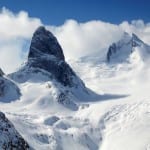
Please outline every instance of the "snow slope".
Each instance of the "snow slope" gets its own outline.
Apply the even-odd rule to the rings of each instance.
[[[69,93],[61,95],[61,102],[65,102],[66,104],[58,103],[58,94],[62,89],[62,93],[67,92],[71,87],[67,88],[55,80],[50,80],[49,76],[47,76],[47,72],[27,72],[23,78],[21,77],[21,83],[18,76],[10,76],[17,82],[22,94],[20,101],[15,101],[12,103],[1,103],[0,108],[13,123],[18,131],[33,148],[37,150],[78,150],[138,150],[150,150],[150,101],[150,83],[149,54],[145,48],[146,57],[137,51],[136,50],[127,57],[126,58],[132,57],[133,54],[137,56],[129,62],[124,61],[121,63],[109,63],[102,61],[95,63],[95,59],[91,56],[90,61],[86,60],[72,61],[70,64],[73,69],[76,73],[84,82],[86,86],[96,92],[99,96],[94,97],[90,96],[86,99],[82,100],[82,95],[79,100],[70,90]],[[141,59],[137,59],[138,57],[142,58],[146,58],[146,62]],[[142,48],[138,46],[139,51],[143,53]]]
[[[150,116],[149,112],[150,108],[150,102],[149,100],[150,96],[149,92],[150,86],[150,80],[149,78],[150,74],[150,70],[148,69],[148,65],[142,64],[138,64],[137,66],[133,66],[125,64],[120,64],[117,66],[106,66],[106,64],[101,64],[98,66],[93,66],[89,64],[86,69],[82,70],[83,72],[80,71],[80,75],[82,74],[82,79],[86,82],[87,86],[89,86],[93,89],[101,94],[105,95],[105,93],[126,95],[128,96],[120,99],[116,99],[112,98],[112,99],[106,101],[106,99],[100,101],[94,104],[92,103],[86,111],[78,112],[78,116],[85,118],[90,118],[91,122],[95,124],[97,128],[101,129],[102,140],[99,144],[99,149],[104,150],[127,150],[125,149],[132,150],[142,150],[149,149],[150,139],[150,130],[149,126]],[[90,74],[85,74],[86,70],[90,69],[94,71]],[[74,66],[78,68],[84,64],[81,64]]]

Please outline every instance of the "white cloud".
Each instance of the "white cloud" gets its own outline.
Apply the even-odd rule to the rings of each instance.
[[[56,27],[49,27],[49,29],[53,31],[57,37],[62,46],[64,50],[65,56],[68,58],[73,58],[73,59],[96,52],[106,47],[112,43],[114,41],[118,40],[121,36],[123,32],[122,31],[118,26],[113,24],[107,23],[100,21],[91,21],[84,23],[78,23],[77,21],[73,20],[67,20],[62,26]]]
[[[101,52],[102,49],[107,47],[113,42],[117,41],[121,36],[124,31],[131,33],[133,32],[139,36],[143,40],[148,43],[150,43],[150,23],[145,23],[141,20],[135,20],[130,23],[125,21],[118,25],[113,24],[104,22],[99,20],[95,21],[89,21],[84,23],[80,23],[75,20],[67,20],[64,24],[60,26],[56,26],[46,25],[48,29],[49,29],[55,34],[64,50],[65,55],[67,59],[75,59],[99,51]],[[0,67],[7,73],[14,71],[24,61],[25,57],[25,50],[24,52],[25,46],[28,51],[28,46],[26,46],[26,40],[30,40],[34,31],[38,26],[42,24],[41,20],[37,18],[33,18],[29,17],[27,12],[21,11],[19,13],[15,14],[4,7],[0,13],[0,25],[1,23],[0,32]]]
[[[64,50],[65,56],[68,58],[74,59],[80,57],[80,56],[89,55],[95,52],[100,51],[104,48],[108,48],[108,46],[114,42],[119,40],[123,33],[125,31],[131,34],[134,33],[138,35],[145,42],[150,43],[150,23],[145,24],[142,20],[135,20],[130,23],[126,21],[123,22],[119,25],[117,25],[105,22],[99,21],[91,21],[83,23],[78,23],[77,21],[73,20],[67,20],[62,26],[56,27],[51,27],[50,25],[49,29],[54,32],[62,46]]]
[[[23,51],[23,50],[25,46],[25,41],[31,39],[31,37],[34,31],[41,23],[40,19],[35,18],[31,18],[29,17],[27,12],[22,11],[17,14],[15,14],[3,7],[0,13],[0,68],[2,68],[3,69],[5,73],[9,73],[13,71],[17,68],[18,68],[20,64],[24,61],[25,55],[24,56],[25,51]]]
[[[32,35],[34,31],[41,23],[40,19],[36,18],[31,18],[29,17],[27,12],[23,11],[21,11],[17,14],[12,13],[12,12],[5,8],[2,8],[0,15],[0,38],[1,40],[6,39],[6,40],[14,38],[19,38],[17,37],[24,38],[31,38]]]

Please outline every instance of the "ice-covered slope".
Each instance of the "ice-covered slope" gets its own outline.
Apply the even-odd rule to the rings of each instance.
[[[24,150],[31,149],[28,144],[21,136],[16,130],[12,123],[8,120],[2,112],[0,112],[0,149],[9,150],[13,149]]]
[[[111,63],[120,63],[129,62],[135,60],[136,62],[138,58],[139,61],[146,61],[147,57],[147,54],[150,55],[150,47],[141,40],[134,34],[133,33],[131,37],[128,33],[125,32],[122,37],[117,43],[113,43],[109,48],[107,54],[107,61]]]
[[[13,101],[18,100],[20,96],[21,96],[19,87],[12,81],[6,77],[5,77],[3,72],[0,68],[0,102],[4,102],[5,103]]]

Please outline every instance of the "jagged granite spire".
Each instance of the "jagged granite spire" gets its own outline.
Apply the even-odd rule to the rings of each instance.
[[[29,58],[34,58],[41,57],[41,55],[51,55],[61,60],[64,60],[65,59],[63,53],[62,49],[57,40],[55,36],[49,31],[44,28],[46,27],[40,26],[34,33],[32,39],[30,48],[28,58],[31,59]]]
[[[33,148],[30,148],[28,144],[17,131],[14,126],[6,117],[4,113],[0,112],[0,149],[7,150],[5,149],[10,150],[12,149],[16,150],[14,149],[23,150],[28,150]]]
[[[44,28],[46,27],[41,26],[35,31],[33,35],[29,52],[27,66],[30,68],[36,68],[41,69],[47,71],[59,82],[63,85],[66,86],[74,86],[73,79],[76,75],[69,65],[65,62],[64,54],[63,53],[62,49],[57,40],[55,36],[49,31]]]
[[[60,84],[67,87],[71,87],[73,91],[77,90],[85,92],[82,92],[87,94],[87,90],[83,82],[76,74],[72,69],[67,63],[64,56],[62,49],[56,38],[51,32],[47,30],[43,27],[39,27],[34,33],[32,39],[27,62],[16,72],[12,73],[8,76],[13,80],[17,82],[21,83],[25,82],[29,80],[34,82],[35,81],[46,81],[50,80],[57,81],[57,84]]]
[[[33,82],[46,82],[50,81],[53,87],[57,88],[56,96],[57,97],[53,96],[54,100],[62,104],[66,107],[73,109],[77,109],[79,107],[71,100],[85,100],[89,99],[90,95],[95,97],[95,93],[86,88],[84,83],[83,82],[66,62],[64,56],[62,49],[58,42],[56,38],[51,32],[47,30],[43,27],[39,27],[35,32],[33,35],[30,48],[27,62],[16,72],[9,75],[10,78],[15,81],[21,83],[28,82],[26,81]]]

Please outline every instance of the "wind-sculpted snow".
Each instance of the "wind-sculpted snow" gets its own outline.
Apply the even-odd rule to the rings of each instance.
[[[31,149],[28,144],[21,136],[16,130],[12,123],[8,120],[2,112],[0,112],[0,149],[9,150],[24,150]]]
[[[14,73],[10,76],[20,76],[17,78],[23,78],[23,76],[29,76],[25,74],[27,72],[31,73],[32,71],[32,67],[34,70],[38,70],[38,72],[47,72],[47,74],[50,74],[52,78],[53,78],[63,85],[66,86],[72,87],[76,87],[80,86],[84,88],[84,84],[75,73],[71,68],[65,61],[65,58],[62,49],[57,40],[51,32],[47,30],[43,27],[39,27],[35,32],[33,35],[30,48],[27,62],[25,65],[25,66],[15,73]]]

